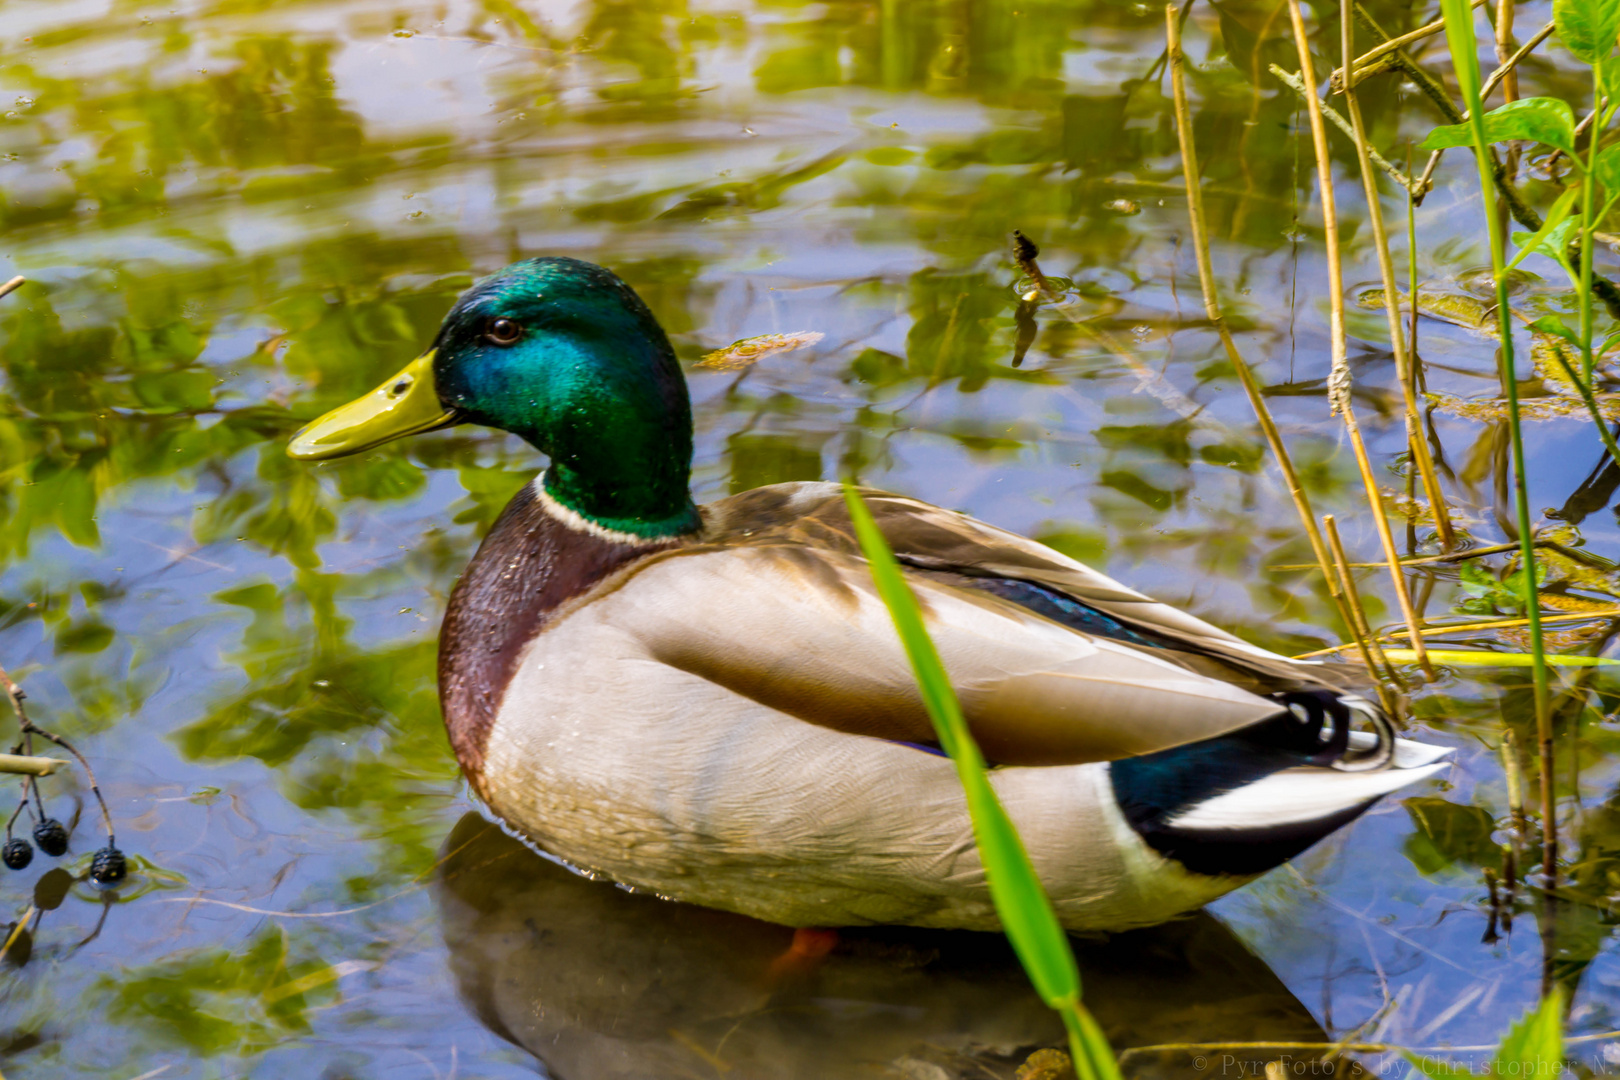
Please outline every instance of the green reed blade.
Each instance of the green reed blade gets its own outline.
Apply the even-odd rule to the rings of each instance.
[[[1542,770],[1542,811],[1544,871],[1549,885],[1556,883],[1557,837],[1554,804],[1549,682],[1536,585],[1534,542],[1528,505],[1523,437],[1518,397],[1502,229],[1497,218],[1497,193],[1491,178],[1491,160],[1480,95],[1481,81],[1470,0],[1441,0],[1446,36],[1472,131],[1475,160],[1489,236],[1500,336],[1499,371],[1508,403],[1513,496],[1523,566],[1531,569],[1523,575],[1523,597],[1529,624],[1534,703]]]
[[[846,479],[843,490],[856,535],[870,566],[875,587],[890,613],[909,660],[920,693],[941,744],[953,762],[962,785],[991,896],[1007,936],[1041,998],[1063,1017],[1078,1075],[1097,1080],[1118,1080],[1118,1066],[1099,1028],[1080,1002],[1080,976],[1068,939],[1037,876],[1021,838],[986,776],[984,760],[967,726],[956,695],[898,563],[856,488]]]

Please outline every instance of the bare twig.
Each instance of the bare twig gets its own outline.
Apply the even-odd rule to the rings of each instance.
[[[61,747],[73,756],[85,770],[91,790],[101,810],[108,837],[109,846],[113,846],[115,838],[112,819],[91,767],[82,754],[63,738],[34,725],[27,715],[22,703],[26,695],[7,673],[4,668],[0,666],[0,683],[10,701],[24,735],[36,734]]]
[[[1418,192],[1418,182],[1413,180],[1375,150],[1369,147],[1368,154],[1373,163],[1409,191]],[[1301,98],[1315,98],[1298,74],[1288,72],[1276,64],[1269,64],[1269,69],[1274,76],[1287,85]],[[1352,124],[1340,114],[1325,103],[1318,102],[1322,111],[1342,132],[1351,138],[1355,138]]]
[[[0,298],[14,291],[27,281],[26,277],[22,275],[18,275],[0,285]]]
[[[1420,205],[1423,199],[1432,187],[1433,175],[1444,152],[1443,148],[1431,152],[1424,169],[1417,181],[1414,196],[1416,203]]]
[[[1488,97],[1500,82],[1511,78],[1514,83],[1511,100],[1517,100],[1516,66],[1537,47],[1547,39],[1555,29],[1555,24],[1549,21],[1522,47],[1506,59],[1501,61],[1500,66],[1482,83],[1481,94],[1482,100]]]
[[[1365,79],[1366,75],[1361,69],[1408,45],[1432,36],[1445,28],[1442,18],[1402,35],[1389,39],[1353,60],[1349,66],[1353,74],[1351,84]],[[1344,82],[1344,67],[1334,69],[1331,76],[1336,87]],[[1487,0],[1473,0],[1472,7],[1481,7]]]

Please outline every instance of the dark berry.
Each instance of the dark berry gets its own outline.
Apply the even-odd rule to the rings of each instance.
[[[97,885],[110,886],[123,880],[128,872],[125,855],[109,842],[108,846],[97,851],[93,859],[90,871],[90,879]]]
[[[61,822],[53,818],[45,818],[37,823],[33,830],[33,838],[35,843],[45,854],[53,857],[60,856],[66,852],[68,843],[68,833]]]
[[[22,870],[30,864],[33,856],[32,846],[25,840],[20,838],[15,838],[7,842],[0,850],[0,860],[9,868],[13,870]]]

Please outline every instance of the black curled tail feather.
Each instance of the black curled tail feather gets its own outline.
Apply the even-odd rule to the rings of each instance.
[[[1356,695],[1323,689],[1281,692],[1272,696],[1283,708],[1266,720],[1223,736],[1147,755],[1112,762],[1109,767],[1114,796],[1128,824],[1150,847],[1199,874],[1253,875],[1282,863],[1360,815],[1375,799],[1353,802],[1323,816],[1291,822],[1259,821],[1245,827],[1216,829],[1191,827],[1179,819],[1190,809],[1289,769],[1314,767],[1346,772],[1371,772],[1392,765],[1395,747],[1394,725],[1377,706]],[[1359,723],[1371,730],[1355,731]]]
[[[1388,767],[1394,760],[1395,726],[1381,708],[1358,695],[1326,690],[1282,692],[1272,696],[1286,707],[1286,712],[1236,733],[1267,746],[1293,750],[1304,755],[1304,763],[1350,772],[1372,771]],[[1373,744],[1365,746],[1366,736],[1353,740],[1351,733],[1359,721],[1368,727]]]

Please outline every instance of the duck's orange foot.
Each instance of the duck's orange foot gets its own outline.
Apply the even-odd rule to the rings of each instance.
[[[800,927],[795,929],[793,939],[789,948],[772,962],[767,973],[768,980],[772,983],[806,975],[814,971],[825,957],[835,948],[839,940],[838,932],[832,929]]]

